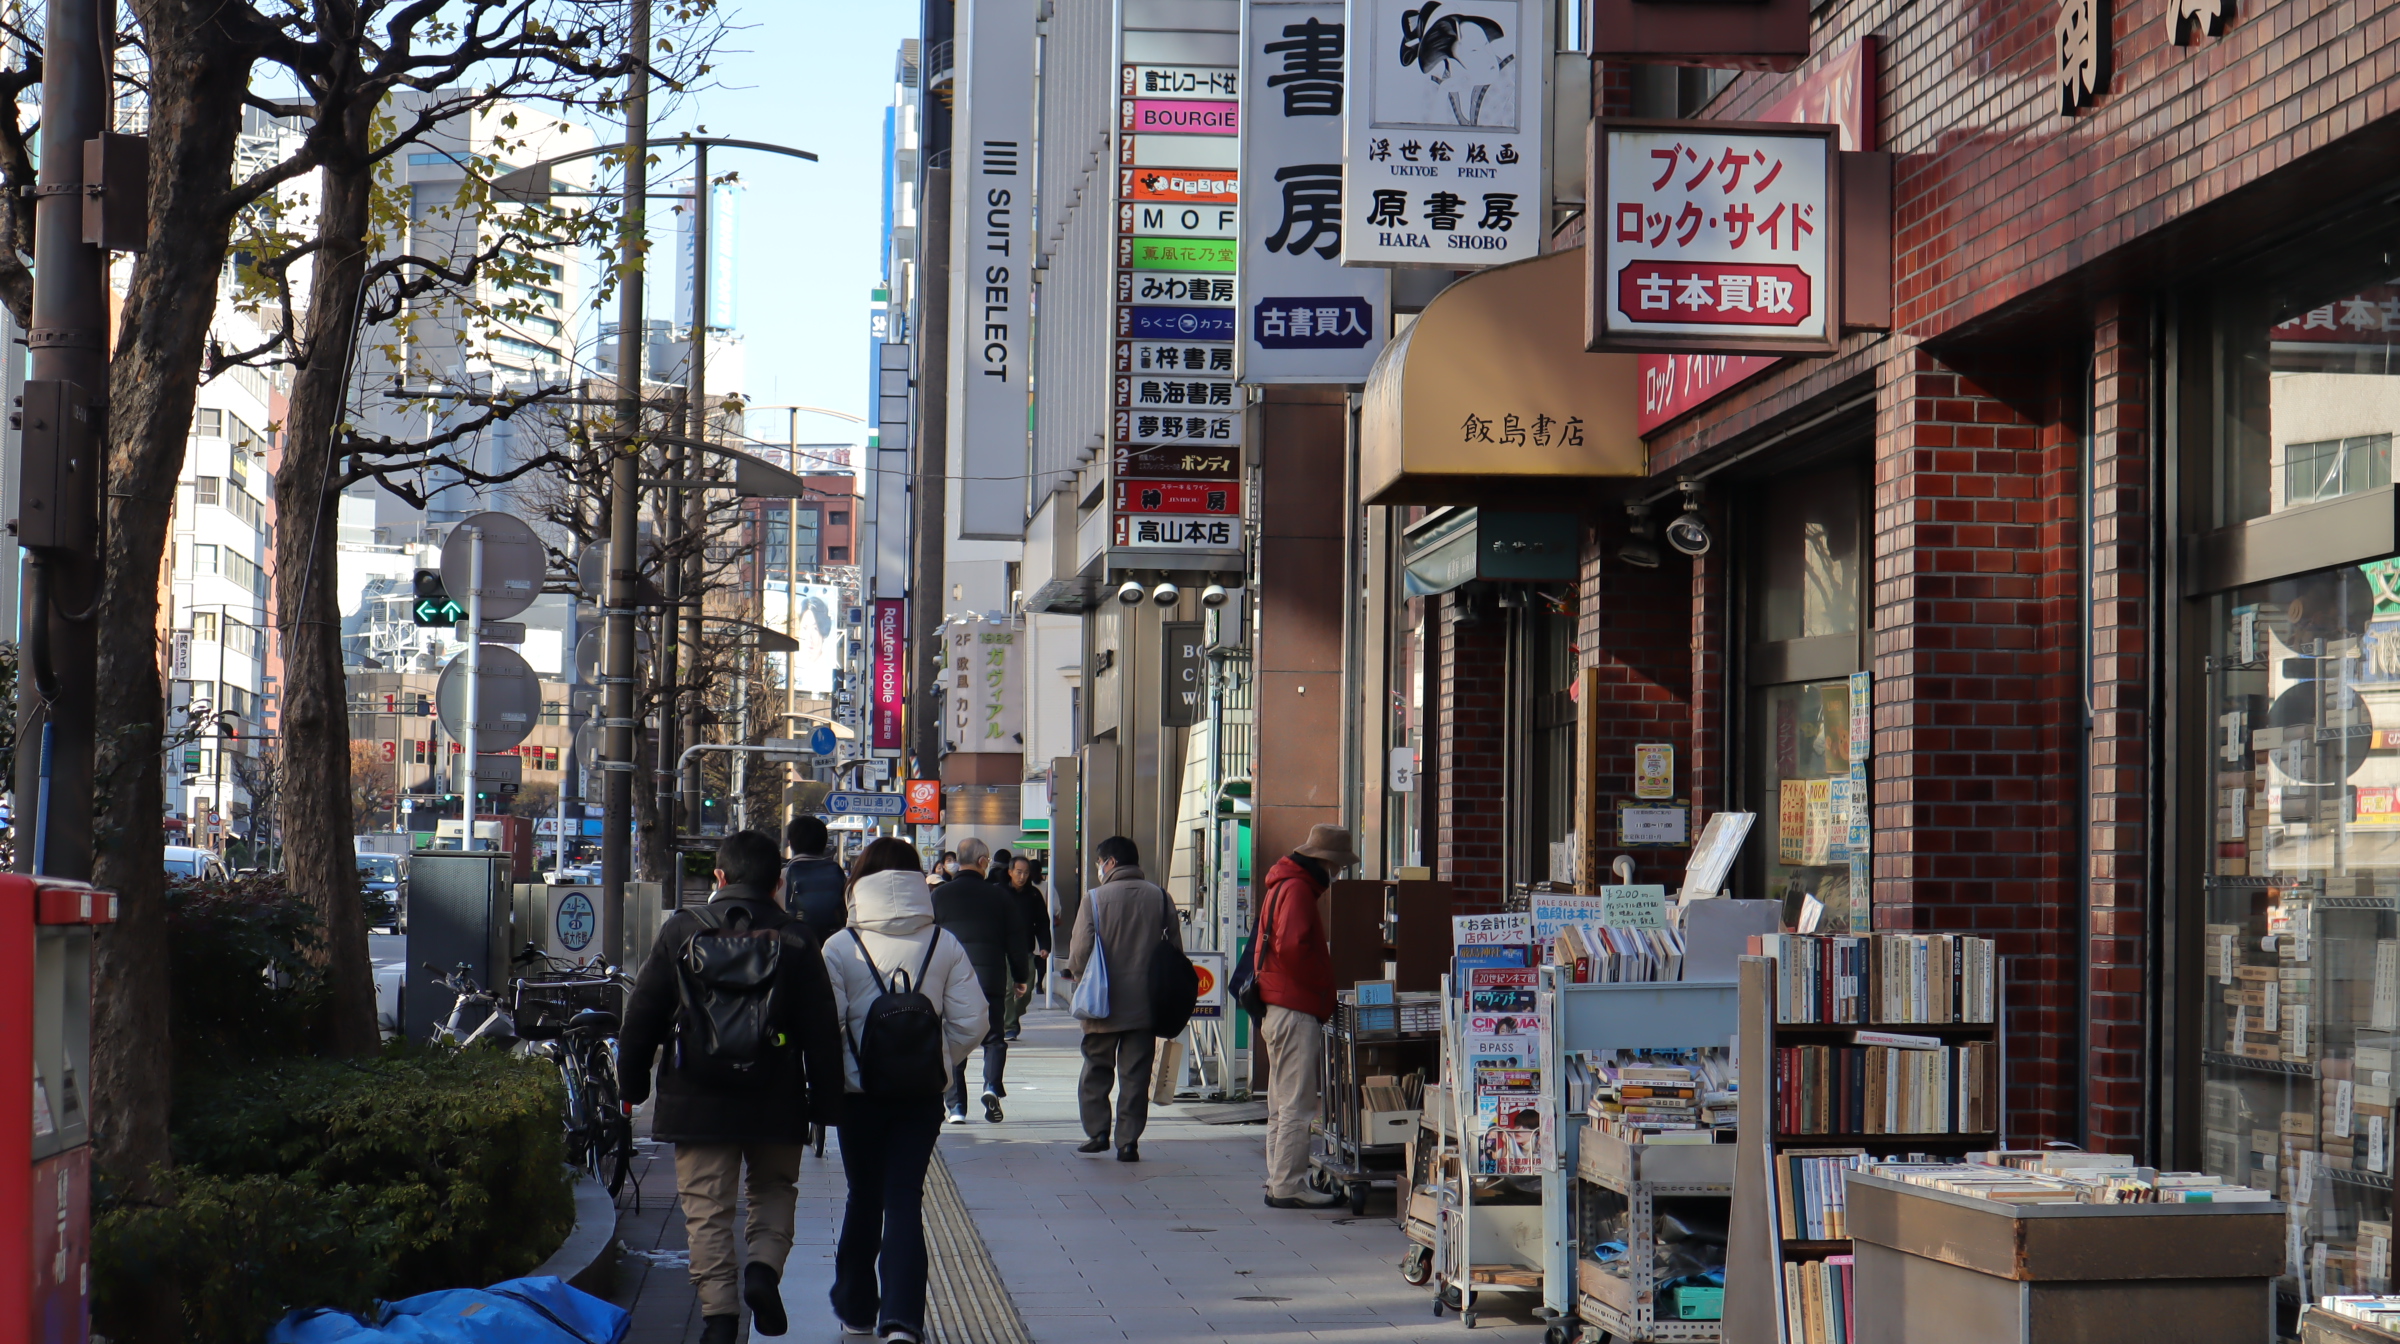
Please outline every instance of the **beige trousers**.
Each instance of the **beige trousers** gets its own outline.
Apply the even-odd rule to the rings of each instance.
[[[1266,1142],[1268,1194],[1279,1199],[1301,1195],[1309,1168],[1310,1126],[1320,1113],[1324,1050],[1321,1019],[1302,1012],[1270,1003],[1264,1019],[1263,1032],[1269,1056],[1268,1111]]]
[[[677,1185],[685,1213],[691,1274],[704,1316],[737,1316],[741,1313],[740,1274],[746,1259],[735,1239],[736,1196],[746,1162],[748,1170],[747,1260],[765,1262],[781,1272],[793,1244],[797,1179],[806,1146],[779,1144],[678,1144],[675,1151]]]

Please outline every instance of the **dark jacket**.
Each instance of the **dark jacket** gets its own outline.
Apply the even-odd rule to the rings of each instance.
[[[1031,983],[1031,936],[1025,927],[1016,901],[1003,887],[967,870],[933,891],[935,922],[963,943],[987,998],[997,1003],[1012,982]]]
[[[820,855],[796,857],[787,865],[784,878],[784,905],[793,916],[803,922],[821,948],[848,923],[845,895],[846,875],[841,864],[833,858]]]
[[[771,1077],[738,1091],[702,1086],[677,1067],[678,963],[701,924],[693,914],[680,910],[668,917],[638,975],[626,1009],[620,1041],[621,1070],[630,1100],[636,1087],[644,1091],[656,1055],[656,1105],[652,1133],[658,1141],[680,1143],[803,1143],[811,1122],[837,1123],[844,1088],[842,1047],[834,1000],[821,950],[804,925],[777,906],[766,891],[731,884],[712,895],[711,906],[737,902],[749,912],[754,927],[778,929],[784,945],[779,955],[773,1013],[793,1045],[781,1053]]]
[[[1004,887],[1016,904],[1019,916],[1036,950],[1050,952],[1053,946],[1052,921],[1046,898],[1038,886],[1029,884],[1025,888]]]
[[[1318,916],[1317,901],[1326,885],[1291,855],[1279,859],[1268,872],[1258,928],[1258,947],[1254,961],[1261,996],[1269,1005],[1280,1005],[1324,1020],[1334,1015],[1335,987],[1328,940]]]

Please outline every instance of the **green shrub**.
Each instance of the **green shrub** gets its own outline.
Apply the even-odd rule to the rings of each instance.
[[[326,1000],[325,978],[315,957],[321,945],[321,922],[314,908],[292,892],[283,874],[267,874],[231,880],[183,880],[170,883],[167,892],[174,1059],[178,1074],[235,1060],[298,1054],[305,1049],[312,1019]]]
[[[290,1306],[362,1306],[437,1288],[481,1284],[531,1271],[558,1245],[574,1218],[565,1166],[556,1068],[492,1051],[444,1052],[401,1046],[372,1062],[290,1058],[233,1067],[181,1080],[174,1133],[178,1171],[168,1180],[173,1202],[159,1208],[120,1203],[104,1212],[95,1233],[99,1298],[122,1302],[171,1271],[183,1286],[186,1318],[195,1344],[249,1344]]]

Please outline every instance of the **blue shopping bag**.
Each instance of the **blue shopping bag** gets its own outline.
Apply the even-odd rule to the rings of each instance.
[[[442,1290],[380,1305],[372,1322],[329,1308],[293,1311],[269,1331],[265,1344],[620,1344],[630,1323],[628,1312],[571,1286],[552,1275],[503,1281],[487,1288]]]
[[[1082,975],[1078,980],[1070,1004],[1071,1016],[1088,1021],[1107,1019],[1111,1014],[1111,1001],[1104,943],[1099,939],[1096,920],[1091,955]]]

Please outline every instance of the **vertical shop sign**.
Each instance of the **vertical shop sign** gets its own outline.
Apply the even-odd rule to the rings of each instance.
[[[935,779],[909,779],[904,782],[903,823],[915,825],[941,825],[941,782]]]
[[[1550,173],[1546,153],[1551,6],[1534,0],[1351,0],[1347,6],[1350,56],[1346,63],[1341,259],[1345,265],[1481,268],[1538,256],[1548,232]]]
[[[1161,724],[1168,728],[1191,727],[1199,722],[1207,700],[1206,645],[1203,621],[1170,621],[1161,623],[1163,651],[1161,701]]]
[[[1389,275],[1375,268],[1346,268],[1340,263],[1344,225],[1342,192],[1344,73],[1354,53],[1341,0],[1250,0],[1243,9],[1243,177],[1257,185],[1242,236],[1240,376],[1245,383],[1363,383],[1383,347],[1388,323]]]
[[[1011,625],[975,619],[946,627],[944,632],[947,685],[945,689],[946,718],[943,733],[950,750],[958,752],[1016,752],[1022,750],[1019,681],[1015,651],[1016,631]]]
[[[1236,499],[1244,421],[1235,381],[1243,257],[1242,102],[1238,36],[1223,29],[1231,7],[1211,0],[1150,0],[1142,5],[1120,4],[1118,112],[1113,139],[1118,227],[1111,280],[1115,305],[1109,385],[1112,507],[1108,545],[1112,566],[1238,571],[1242,566],[1240,519],[1184,504],[1187,499]],[[1208,487],[1160,504],[1165,477]]]
[[[956,101],[955,154],[963,166],[953,195],[951,321],[957,347],[950,374],[950,441],[957,445],[958,474],[970,480],[1003,481],[1023,475],[1027,463],[1030,269],[1034,252],[1032,142],[1035,0],[963,0],[958,16],[960,63]],[[961,537],[1017,540],[1024,531],[1023,491],[982,487],[958,495]]]
[[[874,603],[871,748],[878,750],[899,750],[903,744],[903,712],[906,691],[905,648],[905,599],[879,599]]]
[[[1587,347],[1596,350],[1690,350],[1723,353],[1831,353],[1840,336],[1838,164],[1835,127],[1722,122],[1603,121],[1595,123],[1591,140],[1597,245],[1587,248],[1588,300]]]

